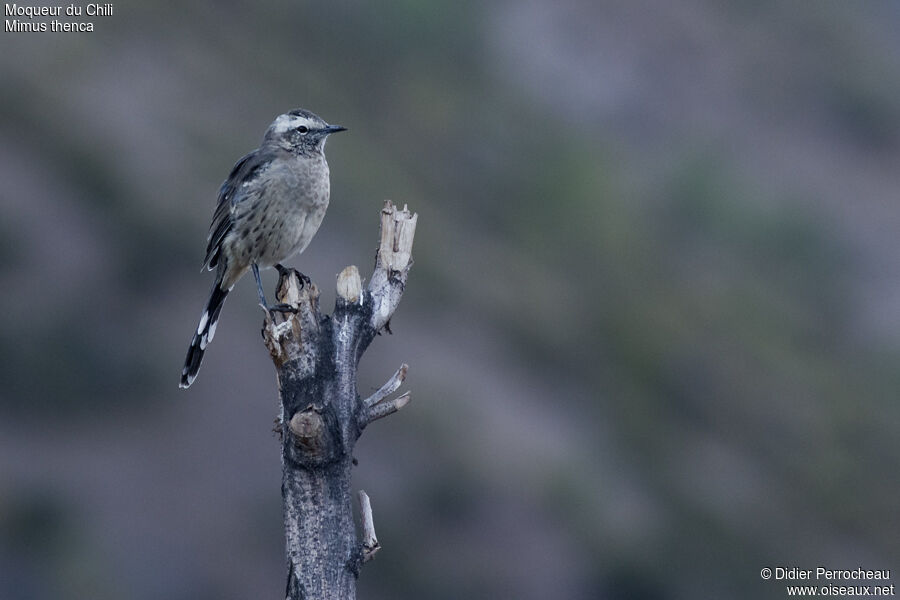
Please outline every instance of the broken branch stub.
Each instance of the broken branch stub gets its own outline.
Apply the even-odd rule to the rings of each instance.
[[[380,242],[374,271],[367,288],[372,297],[373,305],[371,324],[375,332],[380,332],[390,320],[402,297],[412,262],[412,248],[417,222],[417,214],[411,213],[405,205],[403,210],[398,210],[390,201],[386,201],[381,213],[381,229]]]
[[[361,279],[357,267],[351,265],[342,270],[337,279],[336,290],[339,298],[347,302],[354,303],[359,301],[362,293]]]
[[[417,221],[417,214],[411,214],[405,204],[403,209],[398,211],[390,201],[386,201],[381,216],[381,239],[379,247],[379,261],[382,267],[392,272],[399,272],[405,270],[410,265],[411,252]]]

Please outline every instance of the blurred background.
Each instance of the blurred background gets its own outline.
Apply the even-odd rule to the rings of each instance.
[[[389,198],[419,213],[414,266],[390,336],[378,337],[361,363],[361,394],[378,387],[405,361],[414,400],[404,411],[367,429],[358,446],[354,486],[370,493],[382,550],[358,580],[360,599],[657,599],[786,597],[782,584],[760,580],[761,567],[900,569],[900,29],[900,4],[887,0],[865,2],[512,0],[496,2],[169,2],[115,1],[113,17],[96,17],[94,33],[2,33],[0,47],[0,597],[6,599],[280,599],[285,580],[274,372],[259,335],[262,319],[251,279],[240,283],[228,303],[198,379],[188,392],[177,389],[183,358],[213,278],[199,269],[219,184],[277,114],[302,106],[350,129],[328,142],[333,204],[315,241],[293,264],[320,284],[324,309],[333,306],[335,274],[350,263],[371,272],[382,200]],[[276,276],[263,273],[270,294]]]

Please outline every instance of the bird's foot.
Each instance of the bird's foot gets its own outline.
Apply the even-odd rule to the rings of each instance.
[[[310,278],[306,275],[302,273],[295,269],[286,267],[280,264],[272,265],[278,272],[281,277],[284,277],[292,272],[296,274],[300,282],[301,289],[310,286],[312,282]]]
[[[287,304],[281,303],[283,304],[277,304],[272,306],[267,309],[270,315],[274,316],[275,312],[284,313],[296,314],[300,311],[297,307]]]

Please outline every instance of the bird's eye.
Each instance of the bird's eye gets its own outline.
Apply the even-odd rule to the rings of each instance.
[[[308,133],[309,129],[307,126],[303,125],[302,125],[298,127],[297,130],[299,133],[304,134]]]

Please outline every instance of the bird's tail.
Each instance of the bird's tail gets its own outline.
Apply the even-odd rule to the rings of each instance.
[[[230,289],[225,290],[221,289],[221,282],[217,280],[213,287],[205,309],[200,319],[199,324],[190,344],[183,369],[180,384],[180,388],[188,388],[193,382],[199,370],[205,349],[212,340],[214,336],[219,315],[222,307]]]

